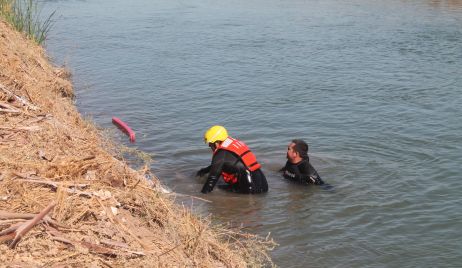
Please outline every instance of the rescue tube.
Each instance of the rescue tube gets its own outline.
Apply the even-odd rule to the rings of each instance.
[[[112,120],[113,124],[114,124],[126,134],[128,135],[131,142],[135,142],[135,132],[124,122],[120,119],[116,117],[112,117]]]

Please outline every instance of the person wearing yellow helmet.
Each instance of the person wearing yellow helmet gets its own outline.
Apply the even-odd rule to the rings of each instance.
[[[226,183],[223,188],[234,192],[247,193],[263,193],[268,191],[268,186],[267,181],[255,156],[250,150],[245,143],[229,136],[227,130],[222,126],[217,125],[208,129],[204,134],[204,142],[212,149],[213,155],[211,165],[198,171],[196,176],[203,176],[208,173],[207,180],[202,188],[201,192],[205,194],[211,192],[221,176]]]

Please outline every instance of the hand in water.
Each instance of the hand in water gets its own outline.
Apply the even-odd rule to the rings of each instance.
[[[208,173],[209,171],[209,169],[207,168],[203,168],[199,170],[196,174],[197,177],[201,177]]]

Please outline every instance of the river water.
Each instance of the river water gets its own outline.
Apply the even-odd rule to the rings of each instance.
[[[285,0],[218,1],[204,0],[176,0],[96,1],[46,1],[44,13],[57,9],[56,23],[49,35],[47,51],[57,64],[64,64],[72,70],[79,110],[104,128],[112,129],[111,116],[118,116],[130,124],[137,134],[137,143],[130,145],[123,135],[118,136],[121,142],[154,155],[153,170],[164,183],[178,193],[203,197],[213,203],[180,198],[201,215],[213,214],[216,221],[227,222],[265,236],[269,233],[280,244],[272,253],[273,262],[282,267],[460,267],[462,262],[462,162],[462,1],[390,0]],[[215,123],[224,125],[232,136],[245,141],[256,154],[268,179],[270,190],[266,195],[248,196],[226,193],[218,189],[205,196],[199,193],[203,182],[192,175],[210,162],[210,150],[202,143],[203,132]],[[329,190],[314,186],[302,186],[286,183],[277,171],[285,162],[286,146],[292,138],[304,138],[310,145],[310,159],[323,179],[335,187]]]

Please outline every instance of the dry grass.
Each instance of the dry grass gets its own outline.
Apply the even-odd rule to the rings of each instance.
[[[266,251],[275,245],[272,241],[239,231],[214,226],[208,218],[200,219],[188,210],[177,206],[162,192],[160,183],[148,169],[133,170],[116,156],[117,149],[103,138],[94,125],[82,119],[71,100],[73,93],[72,86],[63,70],[53,68],[48,62],[41,47],[34,45],[0,20],[0,239],[0,263],[21,266],[53,266],[68,265],[72,267],[90,266],[103,267],[170,267],[174,266],[227,267],[239,267],[272,265]],[[50,204],[56,204],[49,213],[45,213],[29,231],[19,238],[17,245],[13,248],[11,243],[21,228]],[[12,215],[5,212],[23,213]]]

